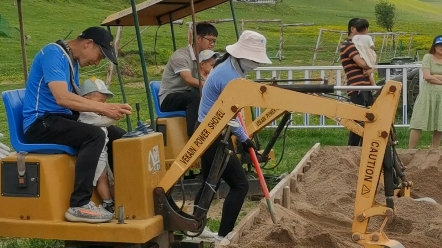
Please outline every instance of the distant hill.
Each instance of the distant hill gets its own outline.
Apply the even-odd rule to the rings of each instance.
[[[349,18],[356,17],[362,17],[370,19],[374,19],[374,7],[378,0],[293,0],[287,1],[287,0],[283,2],[290,6],[298,12],[302,16],[305,21],[313,21],[317,22],[322,21],[326,23],[335,23],[348,20]],[[417,22],[438,21],[442,21],[442,0],[391,0],[391,2],[396,5],[398,12],[398,22]]]
[[[438,0],[421,0],[421,1],[435,6],[440,7],[442,8],[442,1]]]

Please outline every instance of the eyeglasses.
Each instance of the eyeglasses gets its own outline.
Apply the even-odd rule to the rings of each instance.
[[[202,37],[210,42],[208,43],[211,44],[216,44],[217,40],[215,39],[209,39],[205,37]]]

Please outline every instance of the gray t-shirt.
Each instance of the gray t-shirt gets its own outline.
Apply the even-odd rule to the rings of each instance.
[[[165,67],[163,73],[162,77],[162,81],[159,92],[159,99],[160,105],[168,94],[179,92],[186,92],[190,91],[195,87],[188,86],[182,77],[181,78],[180,72],[185,71],[190,71],[193,76],[197,79],[197,67],[196,58],[192,46],[189,45],[187,48],[181,48],[176,50],[172,55]]]

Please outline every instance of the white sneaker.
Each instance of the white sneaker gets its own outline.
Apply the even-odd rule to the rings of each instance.
[[[214,236],[218,234],[213,232],[207,227],[205,227],[201,234],[198,236],[197,237],[197,238],[204,239],[214,239]],[[197,233],[193,232],[189,232],[191,231],[187,232],[188,235],[193,236],[197,235]]]
[[[224,238],[224,237],[218,235],[214,235],[213,237],[215,241],[215,244],[220,244],[221,240],[225,239]]]
[[[110,222],[113,218],[113,214],[112,214],[97,207],[96,207],[95,203],[91,201],[89,203],[83,206],[79,207],[69,207],[65,214],[66,221],[67,220],[71,222],[78,222],[97,223]]]
[[[229,232],[226,236],[222,236],[216,235],[214,237],[214,241],[215,245],[229,245],[231,241],[232,232]]]

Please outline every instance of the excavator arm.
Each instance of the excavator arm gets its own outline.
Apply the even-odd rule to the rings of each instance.
[[[257,83],[244,79],[231,80],[206,116],[204,120],[189,140],[168,171],[165,176],[160,182],[158,186],[162,188],[167,192],[189,168],[204,152],[221,133],[229,121],[235,117],[238,111],[247,106],[251,106],[269,109],[276,109],[294,112],[300,112],[354,120],[369,123],[378,123],[377,119],[385,119],[382,113],[390,109],[394,112],[387,128],[388,133],[396,110],[396,106],[393,110],[394,99],[390,99],[393,94],[388,94],[378,99],[371,109],[364,108],[350,103],[343,102],[333,99],[316,96],[268,85]],[[380,113],[376,113],[376,106],[385,101],[390,100],[389,107],[378,108]],[[400,90],[396,83],[392,82],[393,86]],[[246,96],[242,93],[246,91],[250,93]]]
[[[247,132],[251,135],[256,133],[260,131],[276,119],[283,115],[283,114],[287,112],[286,110],[266,109],[264,112],[249,124],[247,126]],[[336,121],[345,127],[349,130],[361,136],[363,135],[363,127],[354,121],[349,119],[334,117],[326,116],[326,117]]]
[[[352,240],[367,247],[384,247],[398,242],[388,239],[382,229],[384,225],[377,231],[367,233],[368,222],[371,217],[379,215],[384,216],[385,220],[393,215],[393,209],[386,206],[375,206],[375,196],[380,178],[383,161],[392,125],[396,112],[402,86],[400,82],[392,81],[387,82],[371,108],[367,108],[350,103],[344,102],[334,99],[303,93],[286,88],[261,84],[244,79],[235,79],[229,83],[197,129],[157,186],[156,193],[162,192],[167,193],[180,178],[190,167],[207,149],[225,129],[227,125],[236,115],[238,111],[247,106],[251,106],[282,111],[307,113],[318,115],[324,115],[330,118],[337,118],[364,122],[362,151],[358,176],[357,192],[354,210],[354,220],[352,228]],[[194,225],[189,229],[199,229]],[[157,210],[164,207],[161,203]],[[186,219],[192,217],[185,214]],[[333,90],[333,86],[328,86]],[[249,92],[245,96],[244,92]]]
[[[283,115],[283,114],[287,112],[286,110],[268,109],[266,109],[255,120],[252,120],[248,125],[247,121],[250,121],[247,117],[246,119],[247,128],[246,126],[247,133],[251,136],[252,136],[267,126],[276,119]]]
[[[254,120],[252,120],[251,115],[245,115],[246,123],[251,123],[246,127],[248,133],[252,136],[257,133],[276,119],[283,115],[284,115],[265,149],[259,155],[263,161],[267,161],[269,158],[269,154],[285,125],[287,124],[289,116],[284,116],[287,115],[291,115],[291,113],[284,110],[266,109]],[[407,180],[402,172],[403,168],[393,166],[396,173],[390,177],[395,177],[396,181],[401,180],[404,184],[398,187],[393,190],[393,195],[400,197],[410,197],[411,182]],[[328,118],[337,122],[359,136],[363,136],[364,128],[358,123],[353,120],[342,118],[326,116]],[[382,170],[379,183],[385,187],[384,179],[390,175],[385,175]],[[392,134],[391,137],[390,144],[393,146],[397,145],[396,137]],[[274,85],[277,85],[275,80]]]

